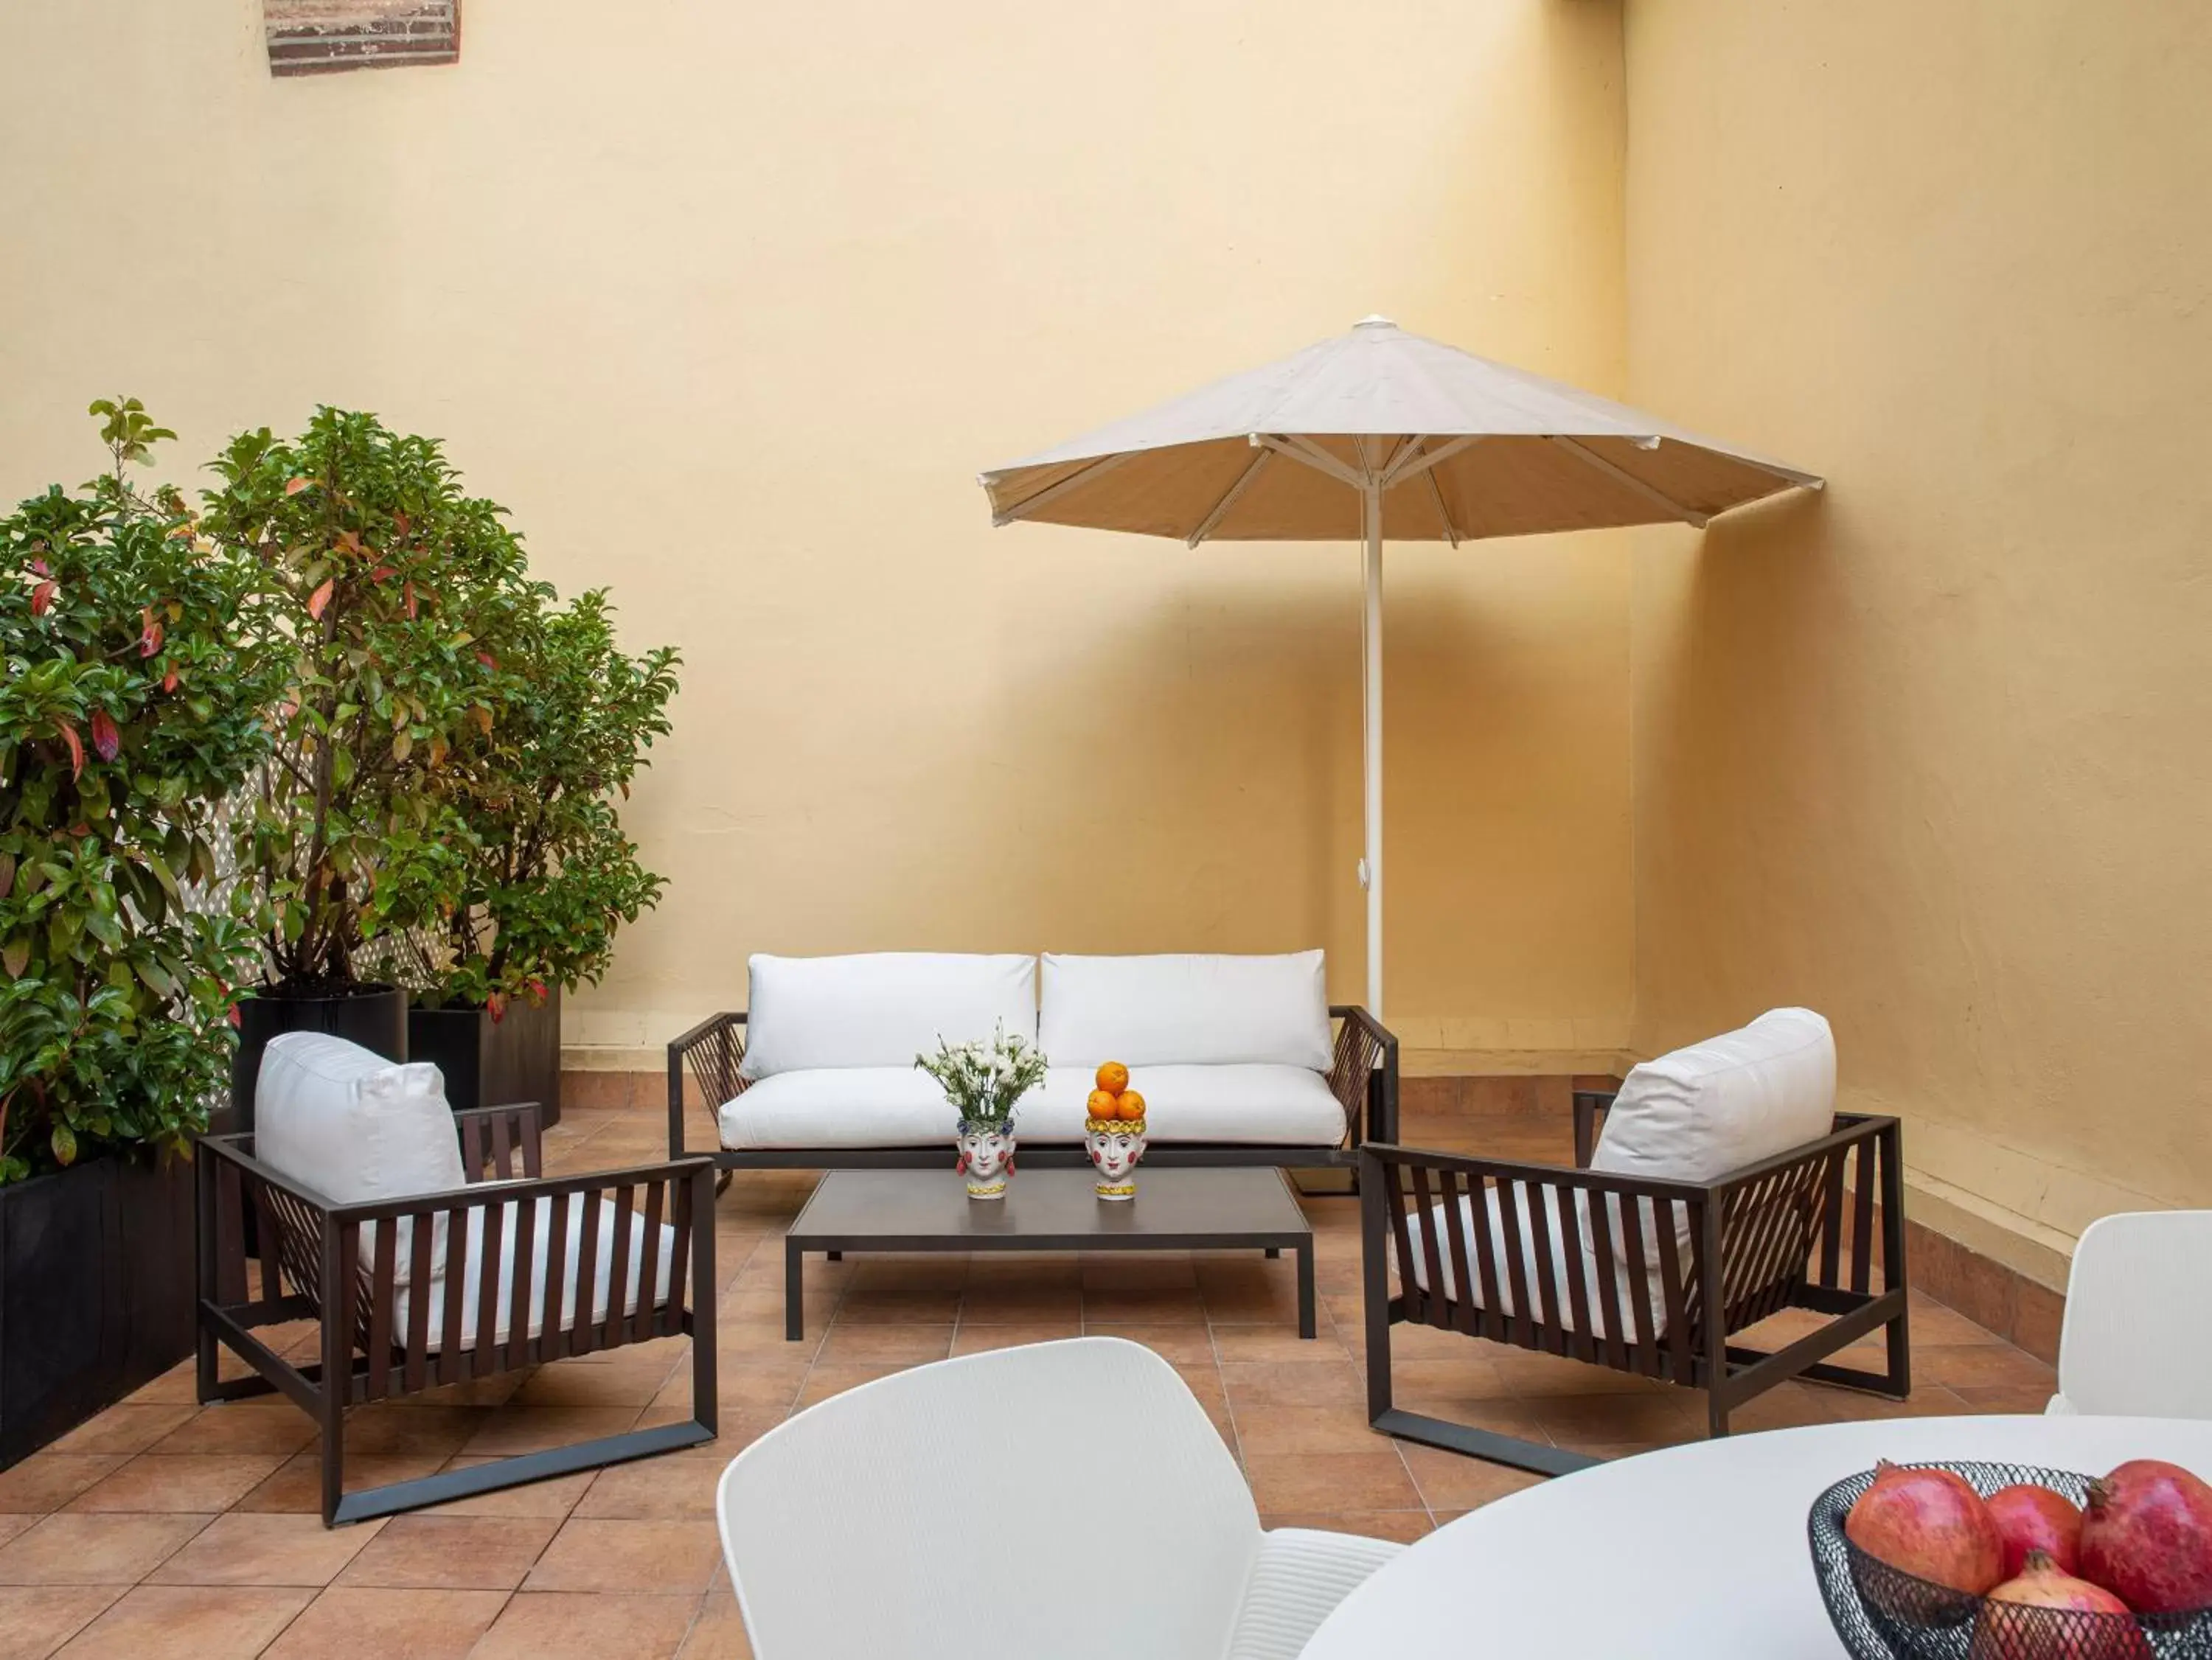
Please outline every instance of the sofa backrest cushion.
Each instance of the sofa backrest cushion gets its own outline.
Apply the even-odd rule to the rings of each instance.
[[[1130,1066],[1272,1063],[1326,1071],[1333,1060],[1322,950],[1278,955],[1200,955],[1090,956],[1047,954],[1042,960],[1039,1045],[1054,1066],[1093,1067],[1111,1059]]]
[[[1836,1052],[1829,1024],[1808,1009],[1771,1009],[1746,1027],[1647,1061],[1632,1069],[1608,1112],[1591,1161],[1592,1169],[1615,1174],[1692,1181],[1712,1181],[1735,1169],[1827,1135],[1832,1128],[1836,1087]]]
[[[270,1039],[262,1056],[254,1106],[254,1154],[270,1166],[341,1204],[459,1189],[466,1182],[458,1136],[439,1069],[429,1063],[397,1064],[359,1045],[325,1033],[295,1031]]]
[[[940,1039],[953,1043],[991,1039],[998,1029],[1033,1040],[1036,1018],[1035,960],[1028,955],[882,953],[800,958],[755,954],[750,960],[747,1040],[740,1075],[757,1080],[782,1072],[815,1069],[911,1066],[919,1054],[934,1052]]]

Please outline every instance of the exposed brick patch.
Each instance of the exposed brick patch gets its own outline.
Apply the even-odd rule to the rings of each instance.
[[[264,0],[265,32],[272,75],[291,76],[359,69],[454,64],[459,57],[459,0]]]

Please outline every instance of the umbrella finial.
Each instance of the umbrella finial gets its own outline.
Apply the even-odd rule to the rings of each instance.
[[[1360,319],[1354,326],[1358,329],[1381,328],[1394,329],[1397,326],[1393,319],[1378,313],[1371,313]]]

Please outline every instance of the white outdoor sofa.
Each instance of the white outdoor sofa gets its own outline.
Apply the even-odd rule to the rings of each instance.
[[[879,954],[805,958],[752,956],[748,1012],[716,1015],[668,1046],[670,1156],[683,1155],[687,1112],[703,1106],[714,1113],[722,1168],[928,1167],[949,1160],[954,1118],[937,1084],[914,1063],[945,1040],[989,1039],[1000,1028],[1032,1039],[1050,1062],[1047,1081],[1020,1104],[1015,1125],[1023,1164],[1081,1166],[1085,1105],[1099,1063],[1122,1061],[1148,1104],[1149,1164],[1352,1166],[1364,1141],[1395,1139],[1397,1113],[1397,1041],[1364,1009],[1327,1003],[1322,951],[1285,954],[1120,956]]]

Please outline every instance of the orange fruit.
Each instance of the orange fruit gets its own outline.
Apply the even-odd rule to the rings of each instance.
[[[1120,1095],[1127,1087],[1130,1079],[1127,1067],[1117,1062],[1109,1062],[1097,1068],[1095,1080],[1097,1089],[1109,1095]]]
[[[1105,1120],[1115,1118],[1117,1112],[1117,1101],[1114,1095],[1102,1088],[1092,1092],[1087,1100],[1087,1113],[1091,1118]]]
[[[1118,1117],[1124,1120],[1142,1120],[1146,1115],[1146,1104],[1143,1095],[1133,1090],[1125,1090],[1120,1096],[1118,1101]]]

